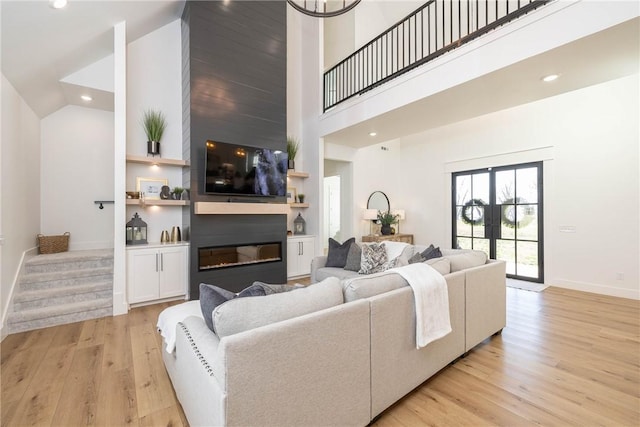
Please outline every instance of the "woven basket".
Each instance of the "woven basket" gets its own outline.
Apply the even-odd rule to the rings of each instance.
[[[39,247],[39,254],[50,254],[55,253],[64,252],[68,251],[68,246],[70,234],[69,232],[65,232],[63,235],[45,236],[41,234],[37,235]]]

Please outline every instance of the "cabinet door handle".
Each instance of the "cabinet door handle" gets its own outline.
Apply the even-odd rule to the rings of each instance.
[[[161,260],[161,271],[164,271],[163,260],[163,255],[162,253],[160,254]]]
[[[303,255],[303,246],[302,242],[299,242],[299,255]]]
[[[158,272],[158,255],[156,252],[155,256],[156,260],[156,272]]]

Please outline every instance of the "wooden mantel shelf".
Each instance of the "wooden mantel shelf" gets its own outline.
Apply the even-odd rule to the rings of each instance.
[[[286,215],[289,211],[289,205],[282,203],[243,203],[221,202],[194,202],[194,210],[195,214],[208,214],[231,215],[241,215],[245,214],[249,215],[254,214],[262,215],[269,214],[281,214]]]

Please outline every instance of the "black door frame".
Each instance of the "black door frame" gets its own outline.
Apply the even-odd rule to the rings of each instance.
[[[502,205],[496,205],[495,173],[500,171],[507,170],[515,170],[535,167],[538,168],[538,180],[537,184],[538,192],[538,200],[537,204],[538,210],[538,278],[533,278],[525,276],[519,276],[515,274],[507,274],[507,277],[522,280],[541,283],[544,283],[544,223],[543,219],[544,215],[543,190],[543,162],[539,161],[520,164],[495,167],[490,167],[452,173],[451,188],[451,206],[452,220],[451,235],[452,247],[456,248],[457,242],[457,217],[456,192],[456,180],[457,176],[471,175],[483,173],[489,173],[489,204],[484,210],[485,238],[489,240],[490,254],[490,258],[496,259],[496,241],[501,238],[500,218]],[[528,240],[517,240],[517,227],[515,230],[515,242]],[[515,247],[517,261],[517,243]]]

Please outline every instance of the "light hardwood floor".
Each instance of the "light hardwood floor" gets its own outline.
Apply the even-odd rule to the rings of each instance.
[[[508,321],[503,333],[479,345],[464,358],[449,366],[383,413],[374,426],[524,426],[533,425],[556,426],[575,425],[640,426],[640,302],[566,290],[551,287],[541,293],[507,289]],[[174,394],[161,359],[161,340],[155,329],[156,316],[168,303],[132,309],[128,315],[88,321],[7,336],[1,346],[1,426],[43,425],[68,426],[99,425],[179,426],[188,424]]]

